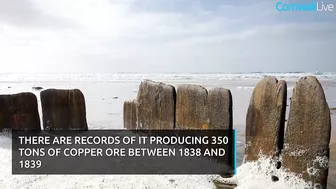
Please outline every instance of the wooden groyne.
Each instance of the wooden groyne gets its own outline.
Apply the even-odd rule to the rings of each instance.
[[[151,80],[146,80],[140,83],[137,99],[136,98],[137,104],[137,124],[136,128],[143,129],[170,129],[174,128],[175,118],[175,108],[176,94],[175,89],[173,86],[158,82],[150,81]]]
[[[208,95],[206,114],[207,119],[208,118],[209,129],[233,129],[233,111],[232,113],[233,105],[231,91],[227,89],[223,88],[216,88],[209,90]]]
[[[41,130],[40,118],[38,110],[38,104],[36,96],[32,93],[21,93],[10,95],[0,95],[0,129],[9,128],[15,130],[33,130],[37,131]]]
[[[321,85],[315,77],[310,76],[299,79],[294,88],[290,106],[288,122],[286,127],[286,113],[287,85],[285,81],[279,81],[274,77],[266,77],[259,82],[253,91],[246,117],[246,136],[245,162],[257,161],[261,155],[272,160],[272,166],[290,173],[294,173],[307,182],[314,188],[326,188],[327,184],[329,163],[329,147],[331,131],[330,111]],[[124,128],[129,129],[143,129],[145,124],[145,129],[158,129],[162,128],[169,129],[233,129],[232,116],[232,98],[230,90],[221,88],[209,90],[199,85],[184,84],[177,87],[176,98],[174,94],[175,90],[172,86],[147,80],[141,83],[137,100],[124,102]],[[156,118],[145,122],[140,117]],[[159,127],[153,123],[164,124],[169,127]],[[169,86],[164,93],[163,86]],[[159,97],[166,93],[165,98]],[[163,117],[162,112],[167,112]],[[169,99],[164,103],[163,99]]]
[[[286,113],[287,85],[285,81],[279,81],[273,77],[266,77],[257,84],[253,91],[246,117],[246,136],[245,162],[257,161],[263,155],[273,160],[274,166],[290,173],[294,173],[316,188],[326,188],[327,184],[330,154],[330,145],[331,125],[330,112],[323,89],[317,78],[310,76],[299,78],[295,85],[291,99],[288,121],[286,126]],[[159,82],[144,80],[140,85],[136,100],[125,101],[123,121],[125,129],[233,129],[233,98],[229,89],[221,88],[216,88],[209,90],[199,85],[184,84],[177,87]],[[79,90],[47,89],[40,92],[42,111],[42,125],[38,109],[37,97],[32,93],[27,92],[10,95],[0,95],[0,129],[9,128],[15,130],[34,130],[41,131],[41,124],[44,130],[88,130],[86,115],[86,108],[84,94]]]
[[[295,85],[291,99],[288,121],[285,132],[284,131],[285,124],[286,92],[286,85],[284,81],[278,81],[274,78],[266,78],[259,82],[252,95],[250,107],[248,111],[246,126],[246,148],[245,159],[247,162],[256,160],[260,154],[266,155],[274,160],[274,166],[289,173],[293,173],[304,180],[313,188],[327,188],[329,161],[329,147],[331,131],[330,111],[326,101],[323,89],[317,78],[310,76],[300,78]],[[263,104],[257,108],[256,104]],[[258,103],[255,99],[259,99]],[[254,150],[251,149],[253,145]]]
[[[137,104],[138,104],[136,100],[135,99],[131,101],[126,101],[124,102],[123,111],[124,112],[123,114],[124,128],[132,130],[132,129],[136,129],[137,121]]]
[[[42,109],[43,129],[46,130],[87,130],[88,128],[86,117],[86,111],[84,95],[79,89],[68,90],[58,89],[48,89],[40,92]],[[25,92],[11,95],[0,95],[0,129],[24,130],[41,131],[41,126],[40,115],[39,115],[37,98],[33,93]]]
[[[158,82],[147,80],[140,83],[137,99],[126,101],[124,103],[124,128],[129,129],[183,129],[227,129],[232,128],[232,98],[230,90],[222,88],[216,88],[208,91],[207,89],[199,85],[192,85],[190,84],[180,85],[177,89],[173,86]],[[137,118],[133,118],[135,114]]]
[[[68,90],[52,89],[48,89],[40,92],[41,100],[43,119],[43,125],[45,130],[86,130],[88,129],[86,117],[86,112],[85,101],[83,93],[78,89]]]
[[[287,98],[287,87],[285,81],[279,81],[273,77],[267,77],[259,82],[255,88],[252,95],[246,118],[246,132],[245,136],[246,138],[245,159],[247,162],[251,161],[255,161],[259,159],[260,152],[264,155],[269,156],[274,160],[278,159],[280,151],[283,145],[283,141],[285,124],[286,98]]]
[[[293,95],[291,99],[291,103],[287,127],[285,136],[284,151],[282,155],[283,162],[282,163],[284,169],[301,175],[304,180],[311,182],[314,188],[326,188],[327,186],[328,171],[329,165],[329,147],[331,131],[331,123],[329,106],[326,101],[325,95],[322,87],[318,80],[314,77],[303,77],[297,82],[293,91]]]

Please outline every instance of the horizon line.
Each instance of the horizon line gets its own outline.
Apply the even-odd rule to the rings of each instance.
[[[9,74],[30,74],[34,75],[43,74],[293,74],[308,73],[317,74],[336,73],[336,72],[331,71],[327,72],[313,71],[298,71],[278,72],[270,72],[264,71],[266,72],[258,71],[254,72],[0,72],[0,75]]]

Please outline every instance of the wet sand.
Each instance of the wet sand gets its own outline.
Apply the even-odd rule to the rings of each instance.
[[[328,179],[328,188],[331,189],[336,189],[336,133],[333,133],[331,138],[330,147],[330,163]]]
[[[336,161],[336,133],[334,133],[331,138],[330,147],[330,158],[332,161]]]
[[[331,110],[331,117],[332,131],[330,143],[330,162],[328,180],[328,189],[336,189],[336,150],[336,110]],[[332,108],[336,107],[334,106],[336,105],[330,105],[330,103],[329,102],[329,107]]]

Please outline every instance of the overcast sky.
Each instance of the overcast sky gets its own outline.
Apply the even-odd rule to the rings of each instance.
[[[0,72],[101,72],[145,72],[152,73],[175,72],[252,72],[263,71],[267,72],[320,71],[336,71],[336,11],[327,13],[317,12],[277,12],[275,8],[276,1],[268,0],[14,0],[0,0]],[[294,2],[305,2],[302,0],[297,0]]]

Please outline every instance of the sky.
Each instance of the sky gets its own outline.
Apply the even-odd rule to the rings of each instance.
[[[294,72],[298,71],[309,72],[336,72],[336,9],[332,12],[278,12],[275,7],[277,1],[267,0],[79,0],[0,0],[0,72],[5,73],[106,73],[125,72],[158,73],[174,72],[181,73],[199,72],[203,73],[214,72],[230,73],[245,72]],[[309,2],[306,0],[293,0],[289,2]],[[336,6],[336,2],[330,0],[323,3],[332,3]]]

